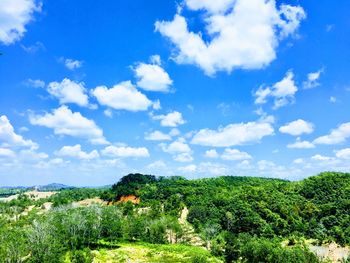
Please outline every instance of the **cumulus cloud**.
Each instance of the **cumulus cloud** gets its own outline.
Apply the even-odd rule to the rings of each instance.
[[[155,131],[150,133],[145,136],[145,140],[156,141],[162,141],[171,140],[171,136],[168,134],[166,134],[160,131]]]
[[[61,156],[71,157],[80,159],[87,160],[95,159],[99,157],[99,154],[97,150],[94,150],[89,153],[85,152],[81,150],[81,146],[82,145],[78,144],[74,146],[66,146],[62,147],[59,151],[56,152],[56,155]]]
[[[111,118],[113,117],[113,113],[111,109],[107,109],[103,111],[104,115],[110,118]]]
[[[329,102],[334,103],[338,102],[337,101],[337,98],[333,96],[332,95],[329,99]]]
[[[306,16],[304,10],[299,6],[293,6],[282,4],[278,10],[274,0],[225,0],[213,1],[185,0],[185,6],[190,10],[196,11],[201,10],[206,14],[203,17],[205,25],[205,31],[208,41],[204,40],[201,32],[196,33],[189,30],[186,19],[181,13],[181,8],[172,21],[156,21],[155,26],[156,30],[162,35],[167,38],[174,44],[175,48],[173,55],[176,62],[180,64],[193,64],[201,68],[208,75],[212,75],[219,71],[225,71],[230,72],[234,69],[238,68],[249,69],[259,69],[267,65],[276,58],[276,49],[280,41],[290,35],[295,33],[300,23]]]
[[[161,108],[160,100],[159,99],[155,101],[154,101],[152,105],[152,108],[155,110],[160,110]]]
[[[35,12],[41,12],[41,4],[34,0],[0,0],[0,40],[3,44],[8,45],[13,43],[21,39],[26,31],[26,26],[29,22],[33,20]]]
[[[197,170],[199,173],[215,175],[224,175],[228,172],[228,168],[224,165],[219,163],[205,162],[201,162],[203,163],[200,163]]]
[[[86,90],[84,86],[84,83],[78,83],[66,78],[65,78],[60,82],[52,82],[48,84],[48,86],[47,90],[50,94],[58,99],[59,99],[60,104],[70,103],[74,103],[80,106],[88,106],[89,104],[88,97],[86,93]]]
[[[172,128],[169,133],[170,136],[176,136],[180,135],[181,132],[176,128]]]
[[[350,122],[346,123],[344,123],[340,125],[335,129],[331,130],[331,132],[327,135],[322,136],[315,139],[313,143],[316,144],[327,144],[329,145],[342,143],[346,141],[346,139],[350,137]]]
[[[44,88],[45,86],[45,82],[42,80],[38,79],[32,80],[34,79],[29,79],[24,83],[27,85],[31,87],[38,88]]]
[[[288,143],[287,148],[298,149],[308,149],[315,148],[314,144],[308,141],[303,141],[297,140],[297,141],[291,144],[289,144]]]
[[[312,72],[308,74],[307,79],[307,80],[303,82],[303,88],[306,89],[311,89],[320,86],[319,79],[323,71],[323,69],[320,69],[320,70],[316,72]]]
[[[334,160],[334,157],[325,156],[318,154],[317,154],[313,156],[312,155],[311,160],[318,161],[330,161]]]
[[[294,81],[294,74],[292,71],[288,71],[285,77],[280,81],[276,83],[271,87],[267,87],[261,86],[255,93],[255,104],[265,104],[270,96],[274,99],[274,110],[287,105],[294,102],[295,98],[294,99],[295,94],[298,90],[298,89]]]
[[[107,156],[116,157],[120,157],[124,158],[129,157],[148,157],[150,156],[147,148],[143,147],[136,148],[124,146],[108,146],[100,152],[102,153],[102,154]]]
[[[61,62],[65,65],[65,67],[69,69],[70,70],[74,70],[81,67],[83,63],[83,61],[76,60],[68,58],[64,58],[62,57],[58,60]]]
[[[227,160],[239,161],[244,160],[252,159],[251,155],[248,154],[248,153],[240,151],[236,149],[233,149],[227,148],[221,156],[222,159]]]
[[[302,158],[298,158],[294,160],[293,163],[296,164],[303,164],[304,163],[304,159]]]
[[[97,99],[100,104],[107,106],[114,109],[121,110],[133,111],[134,112],[147,110],[153,103],[143,94],[134,87],[130,81],[126,81],[120,83],[109,89],[105,86],[100,86],[95,88],[92,93]]]
[[[270,170],[275,169],[277,165],[274,162],[266,160],[261,160],[257,162],[257,168],[261,171]]]
[[[180,138],[180,139],[177,140],[173,142],[168,145],[166,144],[162,144],[160,145],[162,149],[164,152],[173,154],[174,153],[189,153],[191,152],[191,148],[189,146],[184,140]]]
[[[108,143],[103,135],[102,129],[97,126],[94,121],[82,116],[80,112],[73,112],[66,106],[61,106],[60,108],[54,109],[52,113],[47,113],[43,115],[31,115],[29,119],[31,124],[34,125],[45,126],[45,127],[53,129],[55,134],[60,135],[66,135],[74,137],[79,137],[88,139],[91,143],[96,144],[106,144]]]
[[[350,159],[350,148],[346,148],[336,151],[336,157],[343,159],[348,159],[346,160]]]
[[[165,115],[151,115],[152,119],[155,120],[160,120],[160,122],[161,126],[168,127],[176,127],[185,123],[185,121],[181,113],[177,111],[173,111]]]
[[[297,119],[299,120],[296,120],[286,124],[285,125],[280,127],[279,130],[282,133],[289,134],[295,136],[299,136],[303,134],[309,134],[313,132],[314,130],[314,125],[311,123],[301,119]]]
[[[43,43],[39,41],[38,41],[33,44],[28,46],[26,46],[22,44],[21,47],[25,52],[33,54],[39,51],[40,50],[46,51],[44,50],[46,49]]]
[[[167,166],[165,162],[161,160],[160,160],[153,162],[148,165],[147,166],[148,169],[163,169],[167,168]]]
[[[177,169],[181,172],[186,173],[193,173],[197,170],[197,166],[194,164],[189,164],[191,165],[183,166],[182,166]]]
[[[3,147],[27,147],[35,149],[38,148],[38,145],[32,141],[24,139],[23,136],[16,134],[13,127],[10,122],[6,115],[2,115],[0,118],[0,146]]]
[[[178,162],[192,162],[193,160],[192,154],[187,152],[186,153],[182,153],[174,156],[173,159]]]
[[[15,157],[16,153],[15,155],[15,152],[10,149],[4,148],[0,148],[0,158],[3,157]]]
[[[209,149],[211,150],[207,150],[204,155],[205,157],[210,158],[218,158],[219,156],[219,155],[215,149]]]
[[[195,164],[190,164],[185,166],[179,167],[178,168],[179,172],[186,174],[192,174],[196,173],[198,174],[202,174],[206,176],[211,175],[223,175],[227,173],[228,171],[227,167],[225,165],[218,163],[206,162],[202,162],[197,165]]]
[[[225,127],[219,127],[217,130],[203,129],[196,133],[193,137],[191,143],[199,145],[217,147],[228,147],[247,144],[252,143],[259,142],[263,137],[273,135],[274,130],[270,122],[249,122],[247,123],[240,123],[230,124]]]
[[[27,150],[27,149],[23,150],[22,150],[19,152],[21,160],[25,159],[27,161],[36,161],[49,158],[49,155],[43,152],[36,152],[35,150],[31,149]]]
[[[171,86],[173,82],[166,71],[160,66],[160,56],[153,56],[152,58],[153,64],[138,63],[134,70],[135,76],[138,80],[137,82],[137,86],[145,90],[150,91],[169,92]]]

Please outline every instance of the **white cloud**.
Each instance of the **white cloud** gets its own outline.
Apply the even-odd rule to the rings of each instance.
[[[350,159],[350,148],[346,148],[336,151],[336,156],[339,158],[344,159],[348,159],[346,160]]]
[[[41,12],[41,4],[37,4],[37,1],[33,0],[0,0],[0,40],[3,44],[8,45],[13,43],[21,39],[26,31],[26,26],[29,22],[33,20],[35,12]]]
[[[23,125],[20,129],[19,127],[19,130],[21,133],[26,132],[30,131],[28,130],[30,129],[24,126]]]
[[[16,153],[15,155],[15,152],[9,149],[5,148],[0,148],[0,158],[3,157],[15,157]]]
[[[222,159],[227,160],[231,160],[235,161],[244,160],[252,159],[251,155],[245,152],[242,152],[236,149],[233,149],[227,148],[221,156]]]
[[[31,149],[29,150],[22,150],[19,152],[20,156],[21,159],[27,161],[36,161],[44,159],[47,159],[49,157],[48,154],[47,154],[43,152],[36,152],[35,150]]]
[[[103,152],[101,153],[107,156],[118,157],[126,157],[148,157],[150,156],[147,148],[143,147],[136,148],[124,146],[108,146],[100,152]]]
[[[44,115],[30,115],[30,123],[33,125],[45,126],[45,127],[54,129],[54,133],[58,135],[68,135],[74,137],[79,137],[88,139],[91,143],[96,144],[106,144],[108,143],[103,135],[102,129],[97,126],[94,121],[86,118],[82,116],[80,112],[73,112],[66,106],[61,106],[60,108],[53,110],[53,113],[47,113]]]
[[[153,55],[151,56],[150,57],[150,61],[152,64],[161,65],[161,57],[158,55]]]
[[[298,89],[294,81],[294,74],[292,71],[288,71],[285,77],[280,81],[276,83],[271,87],[266,87],[265,89],[262,85],[255,93],[255,104],[263,104],[267,102],[268,97],[274,97],[274,109],[277,109],[286,105],[294,102],[294,96]]]
[[[134,68],[135,76],[138,80],[137,82],[137,86],[145,90],[150,91],[169,92],[171,86],[173,82],[166,71],[160,66],[160,58],[152,57],[152,60],[158,64],[150,64],[140,63]]]
[[[317,154],[313,156],[312,155],[311,159],[317,161],[330,161],[335,159],[332,157],[325,156],[318,154]]]
[[[37,144],[30,140],[25,140],[22,136],[15,133],[14,129],[6,115],[4,115],[0,117],[0,146],[3,147],[29,147],[34,149],[39,148]]]
[[[154,101],[152,105],[152,108],[155,110],[160,110],[161,108],[160,100],[159,99],[155,101]]]
[[[70,70],[74,70],[81,67],[83,63],[83,61],[76,60],[68,58],[60,58],[60,60],[65,66],[67,68]]]
[[[210,158],[218,158],[219,156],[219,155],[215,149],[209,149],[211,150],[207,150],[204,155],[205,157]]]
[[[258,169],[262,171],[267,170],[273,169],[277,166],[276,165],[274,162],[265,160],[260,160],[257,164]]]
[[[45,86],[45,82],[39,79],[34,79],[36,80],[30,79],[29,79],[24,83],[27,84],[29,86],[36,88],[44,88]]]
[[[49,164],[57,165],[65,163],[64,162],[64,160],[60,158],[53,158],[55,159],[51,159],[49,162]]]
[[[81,150],[81,145],[78,144],[74,146],[66,146],[62,147],[59,151],[56,152],[56,155],[60,156],[64,156],[76,158],[80,159],[87,160],[95,159],[99,157],[99,152],[98,154],[97,150],[94,150],[89,153],[85,152]]]
[[[323,69],[318,70],[320,71],[309,73],[307,77],[307,80],[303,82],[303,88],[306,89],[311,89],[320,86],[319,79],[321,75],[322,72],[323,74]]]
[[[40,50],[41,50],[45,51],[46,49],[43,43],[39,41],[38,41],[33,44],[28,46],[24,46],[26,45],[21,44],[21,47],[25,52],[33,54],[39,51]]]
[[[136,112],[139,111],[144,111],[148,109],[152,104],[152,103],[145,95],[140,92],[134,87],[130,81],[126,81],[120,83],[109,89],[105,86],[100,86],[95,88],[92,93],[97,99],[100,104],[119,110],[124,110]]]
[[[110,118],[111,118],[113,117],[113,113],[111,109],[107,109],[103,111],[104,115]]]
[[[330,134],[323,136],[319,137],[316,139],[315,139],[313,143],[316,144],[326,144],[330,145],[333,144],[337,144],[342,143],[346,141],[346,139],[350,137],[350,122],[346,123],[344,123],[340,125],[335,129],[331,130]]]
[[[290,144],[287,145],[287,148],[302,149],[308,149],[315,148],[314,144],[310,143],[312,142],[306,141],[302,141],[298,140],[294,143]]]
[[[182,153],[174,156],[173,159],[178,162],[192,162],[193,160],[192,154],[187,152],[183,153]]]
[[[204,19],[206,35],[208,36],[208,41],[204,40],[201,32],[197,33],[189,31],[186,19],[180,13],[176,14],[173,20],[169,22],[161,21],[156,21],[155,26],[156,30],[166,37],[173,43],[176,48],[173,55],[176,62],[180,64],[193,64],[204,70],[206,74],[211,75],[218,71],[226,71],[230,72],[234,69],[238,68],[249,69],[259,69],[267,65],[276,58],[276,49],[280,41],[289,35],[294,33],[299,26],[301,20],[306,17],[304,10],[300,6],[281,5],[280,9],[276,8],[275,1],[271,0],[225,0],[213,1],[185,0],[186,6],[191,10],[203,10],[205,13]]]
[[[58,99],[59,99],[60,104],[70,103],[74,103],[80,106],[87,106],[89,105],[88,98],[85,87],[84,88],[84,83],[78,83],[66,78],[65,78],[60,82],[53,82],[49,83],[47,90],[50,94]]]
[[[193,173],[197,170],[197,166],[194,164],[189,164],[191,165],[183,166],[178,168],[179,171],[185,173]]]
[[[206,175],[208,174],[213,175],[225,175],[228,171],[227,167],[225,165],[218,163],[207,162],[204,162],[200,163],[197,170],[199,170],[197,171]]]
[[[274,131],[272,125],[268,122],[250,122],[246,123],[229,124],[225,127],[219,127],[218,130],[203,129],[196,133],[192,139],[191,143],[205,146],[222,147],[227,147],[246,144],[257,142],[261,140],[265,136],[273,135]]]
[[[147,168],[150,169],[163,169],[167,168],[167,165],[163,162],[165,161],[159,160],[157,161],[150,163],[152,164],[147,165]]]
[[[159,115],[151,116],[153,120],[160,120],[161,126],[168,127],[176,127],[185,123],[185,121],[183,118],[181,113],[176,111],[174,111],[165,115]]]
[[[293,163],[296,164],[303,164],[304,163],[304,159],[300,158],[298,158],[294,160]]]
[[[337,102],[337,98],[333,96],[332,95],[329,99],[330,102],[332,103],[336,103]]]
[[[162,141],[171,140],[171,136],[160,131],[155,131],[151,133],[150,133],[145,136],[145,140],[156,141]]]
[[[190,153],[191,151],[191,149],[188,144],[183,141],[182,139],[179,139],[175,141],[169,144],[170,145],[162,144],[160,145],[163,151],[169,153],[173,154],[176,153]]]
[[[286,124],[285,125],[280,127],[279,130],[282,133],[289,134],[295,136],[299,136],[303,134],[309,134],[313,132],[314,130],[314,125],[311,123],[301,119],[297,119],[299,120],[296,120]]]
[[[180,135],[181,132],[176,128],[172,128],[170,132],[169,133],[170,136],[176,136]]]
[[[185,1],[187,6],[190,10],[206,10],[211,13],[220,13],[225,11],[233,4],[235,0],[219,0],[215,1],[209,0],[187,0]]]

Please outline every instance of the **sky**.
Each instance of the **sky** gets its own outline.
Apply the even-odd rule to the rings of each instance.
[[[226,175],[271,177],[292,180],[300,180],[323,171],[350,171],[350,19],[348,15],[350,4],[347,0],[332,1],[216,0],[172,0],[96,1],[0,0],[0,185],[36,185],[54,182],[80,186],[110,185],[128,173],[138,172],[164,176],[180,175],[190,179]]]

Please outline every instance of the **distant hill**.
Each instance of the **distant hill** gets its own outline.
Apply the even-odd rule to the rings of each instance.
[[[54,191],[66,189],[71,189],[75,188],[75,187],[57,183],[53,183],[49,184],[40,186],[38,186],[35,188],[39,191]]]
[[[13,190],[32,190],[36,189],[39,191],[56,191],[66,189],[71,189],[76,188],[76,187],[64,185],[64,184],[55,183],[51,183],[51,184],[35,186],[0,186],[0,189]]]

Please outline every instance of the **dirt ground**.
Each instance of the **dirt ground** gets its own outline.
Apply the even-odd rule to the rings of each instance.
[[[35,191],[30,191],[23,193],[34,200],[42,199],[43,198],[47,198],[53,195],[58,192],[42,192],[34,190]],[[1,200],[0,201],[9,202],[9,201],[17,199],[19,195],[17,194],[5,198],[1,198]]]
[[[350,251],[349,247],[342,247],[338,245],[335,243],[331,243],[327,245],[318,246],[310,245],[309,248],[312,252],[316,254],[319,258],[324,259],[328,259],[332,261],[330,262],[344,262],[341,260],[347,259],[347,257],[350,257]]]

